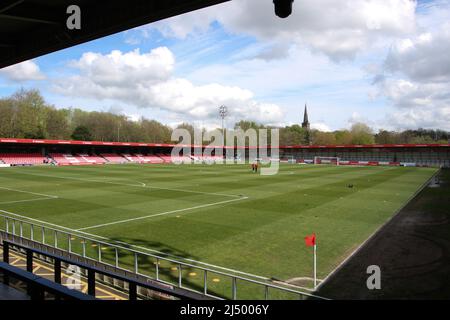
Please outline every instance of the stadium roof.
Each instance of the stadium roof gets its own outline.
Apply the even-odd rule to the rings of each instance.
[[[101,146],[133,147],[167,147],[172,148],[178,144],[153,143],[121,142],[86,141],[62,140],[32,139],[0,138],[0,144],[22,144],[45,145],[70,145]],[[450,144],[374,144],[372,145],[303,145],[281,146],[278,148],[283,149],[320,149],[353,148],[410,148],[433,147],[450,147]],[[201,147],[196,145],[178,145],[179,146]],[[203,147],[212,148],[219,146],[214,146],[204,145]]]
[[[0,68],[14,64],[46,54],[142,25],[209,6],[225,2],[229,0],[115,0],[1,0],[0,5]],[[70,15],[66,9],[71,5],[78,5],[81,10],[81,30],[69,30],[66,26],[66,22]]]

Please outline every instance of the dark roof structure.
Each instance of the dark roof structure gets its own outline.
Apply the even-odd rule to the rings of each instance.
[[[0,5],[0,68],[11,65],[49,53],[146,24],[213,5],[229,1],[229,0],[92,0],[1,0]],[[67,21],[73,13],[67,10],[70,5],[76,5],[80,8],[81,28],[70,30],[67,26]]]

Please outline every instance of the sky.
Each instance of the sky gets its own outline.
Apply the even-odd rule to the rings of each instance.
[[[326,131],[348,128],[355,122],[364,122],[376,129],[400,130],[422,128],[450,130],[450,1],[436,0],[295,0],[292,15],[286,19],[275,17],[272,0],[234,0],[225,3],[157,22],[53,53],[0,70],[0,97],[7,97],[19,89],[38,88],[47,102],[58,108],[75,107],[90,111],[110,111],[137,120],[143,116],[173,126],[185,121],[209,129],[221,126],[218,109],[222,104],[229,108],[225,126],[232,127],[239,119],[250,120],[269,125],[289,125],[301,123],[306,102],[312,127]]]

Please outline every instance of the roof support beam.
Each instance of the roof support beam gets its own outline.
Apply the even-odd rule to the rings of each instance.
[[[6,12],[8,10],[24,2],[24,0],[5,0],[2,6],[0,6],[0,13]]]
[[[0,32],[6,33],[7,38],[0,35],[0,61],[0,69],[9,65],[15,64],[41,55],[103,37],[132,28],[191,11],[225,2],[231,0],[172,0],[168,1],[154,0],[112,0],[104,1],[82,0],[35,0],[31,1],[17,0],[0,0]],[[82,11],[82,30],[70,30],[66,29],[67,9],[67,4],[78,4]],[[13,43],[13,47],[8,46]]]
[[[36,18],[13,15],[5,14],[0,14],[0,19],[8,19],[20,21],[37,23],[55,25],[60,25],[60,23],[55,21],[51,21],[49,20]]]

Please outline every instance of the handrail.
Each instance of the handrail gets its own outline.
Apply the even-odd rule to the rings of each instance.
[[[78,291],[69,289],[62,285],[36,275],[13,266],[5,262],[0,262],[0,270],[4,275],[4,282],[7,286],[11,278],[9,277],[22,281],[26,283],[28,288],[27,290],[31,299],[35,299],[42,298],[45,291],[52,294],[59,298],[71,300],[96,300],[96,298]]]
[[[140,274],[136,255],[141,255],[153,258],[157,261],[163,261],[171,263],[178,266],[198,269],[208,273],[212,273],[232,279],[231,299],[238,299],[236,284],[236,280],[242,281],[256,285],[261,286],[266,293],[270,289],[278,290],[297,295],[301,298],[324,299],[326,298],[306,292],[284,287],[283,286],[261,281],[211,268],[177,260],[167,257],[134,249],[118,244],[114,244],[87,236],[83,235],[82,232],[62,227],[58,229],[35,222],[31,222],[21,218],[13,217],[0,213],[0,217],[5,218],[6,228],[6,233],[53,247],[84,258],[97,262],[101,262],[123,271],[130,272],[130,270],[120,267],[118,260],[117,250],[125,250],[131,253],[135,256],[135,267],[134,273],[146,278],[202,294],[206,296],[218,299],[224,298],[208,293],[206,277],[204,282],[202,290],[196,290],[182,286],[181,271],[179,275],[178,283],[174,283],[163,280],[159,278],[159,270],[156,264],[156,279],[141,273]],[[71,237],[76,236],[83,240],[83,246],[88,241],[101,245],[112,248],[116,250],[116,259],[115,264],[97,260],[87,256],[84,251],[81,255],[75,252],[59,247],[57,243],[51,244],[45,242],[45,230],[49,230],[58,234],[66,235],[70,250]],[[43,239],[39,240],[35,239],[31,231],[31,239],[23,235],[23,223],[30,225],[32,231],[35,227],[41,228]],[[16,226],[17,221],[19,224],[19,233],[17,233]],[[263,297],[268,300],[267,294]],[[9,230],[12,222],[12,230]],[[60,229],[67,229],[70,231],[65,231]]]
[[[8,263],[9,255],[9,248],[14,247],[25,250],[27,257],[27,268],[32,271],[33,258],[33,254],[41,255],[50,258],[54,260],[55,268],[55,279],[61,279],[61,276],[56,273],[61,272],[61,262],[77,266],[88,271],[88,290],[95,294],[95,282],[93,283],[94,287],[94,291],[89,289],[91,283],[89,277],[90,273],[95,279],[95,274],[99,274],[129,283],[130,287],[141,287],[181,299],[185,299],[206,300],[204,296],[175,288],[170,289],[157,284],[158,283],[147,283],[111,272],[85,263],[40,250],[6,240],[3,241],[4,253],[4,261]],[[131,292],[129,296],[133,296]]]

